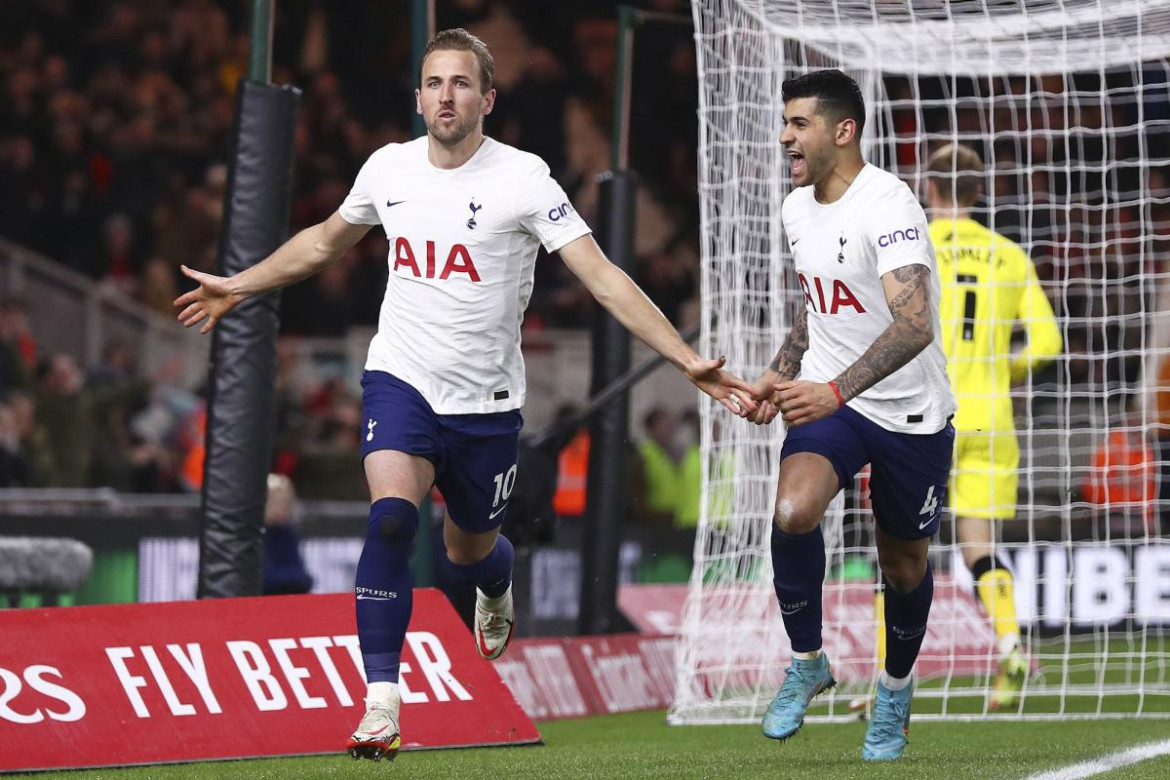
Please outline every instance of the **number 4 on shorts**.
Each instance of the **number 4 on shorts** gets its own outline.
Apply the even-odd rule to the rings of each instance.
[[[938,506],[938,499],[934,496],[935,486],[931,485],[929,489],[925,500],[919,514],[933,518]]]

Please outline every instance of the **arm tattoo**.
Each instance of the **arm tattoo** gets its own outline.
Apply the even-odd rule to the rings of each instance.
[[[894,321],[878,337],[865,353],[835,380],[846,401],[855,397],[905,365],[933,341],[933,324],[930,303],[930,269],[923,265],[913,264],[892,271],[894,279],[903,286],[888,303]]]
[[[801,305],[792,325],[779,351],[768,368],[780,374],[781,381],[793,380],[799,372],[803,355],[808,347],[807,310],[804,305]]]

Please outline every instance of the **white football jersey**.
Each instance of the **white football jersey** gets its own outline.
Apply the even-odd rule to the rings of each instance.
[[[865,353],[893,320],[880,277],[906,265],[921,264],[931,269],[930,302],[936,339],[906,365],[848,402],[849,406],[889,431],[927,435],[940,431],[957,408],[946,372],[946,358],[942,349],[938,307],[941,291],[936,261],[924,211],[909,188],[894,175],[867,163],[841,198],[827,206],[816,201],[813,186],[797,188],[786,197],[782,211],[783,226],[791,248],[808,315],[809,345],[801,364],[801,378],[822,383],[833,380]]]
[[[370,345],[366,369],[388,372],[414,386],[438,414],[492,413],[520,408],[525,401],[525,374],[520,344],[520,325],[532,291],[535,262],[540,243],[549,253],[590,232],[541,158],[487,138],[471,158],[457,169],[445,170],[430,165],[426,135],[409,143],[388,145],[375,152],[364,165],[338,213],[351,224],[382,224],[389,241],[389,276],[377,332]]]

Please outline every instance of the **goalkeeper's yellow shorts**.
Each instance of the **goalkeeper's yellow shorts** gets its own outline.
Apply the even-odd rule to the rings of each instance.
[[[1018,442],[1014,431],[988,432],[961,431],[956,434],[955,453],[950,485],[951,507],[956,517],[969,517],[1007,520],[1015,517],[1017,504],[1019,452]]]

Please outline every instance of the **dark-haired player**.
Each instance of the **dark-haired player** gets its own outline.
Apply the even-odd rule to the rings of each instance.
[[[864,162],[859,144],[866,111],[858,84],[838,70],[821,70],[783,83],[784,127],[779,140],[788,154],[794,187],[783,204],[782,217],[805,302],[770,368],[757,382],[757,399],[764,401],[753,419],[765,425],[779,413],[789,427],[782,450],[772,542],[774,586],[794,654],[784,681],[762,721],[766,736],[783,740],[800,729],[811,699],[835,683],[828,657],[822,652],[821,590],[826,568],[821,521],[829,502],[867,462],[872,468],[871,486],[879,562],[886,586],[887,656],[863,750],[863,759],[877,761],[898,759],[905,749],[913,687],[912,669],[922,643],[933,594],[933,580],[927,554],[930,537],[937,532],[946,493],[955,433],[949,421],[956,409],[939,340],[939,279],[925,215],[911,190],[896,177]]]

